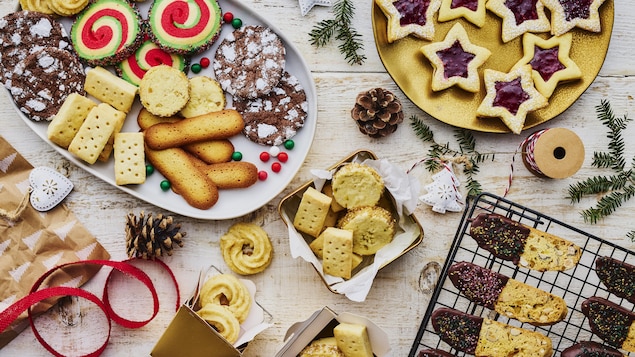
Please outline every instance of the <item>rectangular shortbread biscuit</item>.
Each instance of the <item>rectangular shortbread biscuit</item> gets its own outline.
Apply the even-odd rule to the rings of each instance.
[[[94,164],[98,158],[115,129],[121,126],[126,117],[125,113],[116,109],[105,103],[101,103],[90,111],[86,119],[75,136],[68,148],[68,151],[90,164]]]
[[[350,279],[352,268],[353,246],[353,235],[352,231],[345,230],[332,227],[327,227],[320,235],[323,239],[323,272],[330,275]]]
[[[320,234],[329,210],[332,199],[324,194],[318,191],[314,187],[309,187],[303,194],[296,214],[294,218],[294,226],[297,230],[316,237]]]
[[[348,357],[373,357],[372,348],[366,326],[360,324],[346,323],[340,323],[333,330],[338,348]]]
[[[146,173],[143,132],[127,132],[125,133],[119,133],[115,135],[114,146],[114,154],[115,162],[114,164],[115,176],[116,185],[137,184],[145,183]]]
[[[103,149],[98,158],[99,161],[103,162],[107,162],[110,158],[112,152],[114,148],[115,135],[119,133],[122,129],[124,122],[123,120],[119,125],[114,128],[114,130]]]
[[[79,129],[87,116],[90,110],[97,105],[94,101],[77,93],[70,93],[67,97],[55,116],[49,124],[47,128],[47,136],[52,142],[66,149],[70,144]]]
[[[138,91],[137,87],[107,70],[102,67],[95,67],[87,72],[85,81],[84,88],[87,93],[104,102],[109,104],[115,108],[126,113],[130,111]]]

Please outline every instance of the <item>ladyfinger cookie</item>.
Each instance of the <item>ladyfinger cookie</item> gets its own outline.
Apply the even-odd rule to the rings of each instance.
[[[469,262],[460,262],[451,266],[448,273],[449,278],[457,289],[470,300],[497,312],[504,316],[535,325],[543,325],[552,324],[560,321],[566,317],[568,311],[565,301],[560,297],[477,265]]]
[[[205,165],[199,168],[216,184],[216,186],[220,189],[246,188],[256,183],[258,179],[258,172],[257,168],[253,163],[241,161],[231,161],[233,162],[228,162]]]
[[[145,151],[146,157],[152,165],[168,179],[172,186],[175,192],[179,194],[193,207],[204,210],[212,207],[218,201],[218,189],[214,183],[203,173],[202,173],[192,161],[190,155],[182,149],[178,148],[173,148],[162,150],[154,150],[146,146]]]
[[[240,133],[244,127],[244,122],[240,113],[233,109],[228,109],[220,111],[208,113],[200,116],[184,119],[173,123],[163,123],[154,125],[148,128],[145,132],[146,143],[151,149],[158,150],[169,148],[178,147],[202,141],[220,139],[226,139]]]
[[[619,297],[627,299],[630,303],[635,303],[635,266],[627,263],[607,256],[598,257],[595,262],[595,270],[600,280],[606,287],[608,291]]]
[[[601,345],[603,344],[593,341],[580,341],[562,351],[560,357],[623,357],[624,355],[619,351],[609,346]]]
[[[635,313],[632,312],[604,298],[594,296],[584,301],[581,307],[583,314],[587,317],[589,325],[593,333],[603,340],[607,344],[631,352],[635,352]]]
[[[439,308],[433,312],[431,319],[434,329],[441,339],[457,350],[480,357],[506,357],[510,356],[521,357],[532,357],[551,356],[553,352],[552,341],[541,333],[505,324],[497,321],[468,314],[449,308]]]
[[[470,235],[477,243],[481,247],[500,259],[511,261],[518,266],[539,271],[563,271],[574,267],[578,262],[581,256],[581,249],[573,243],[557,236],[523,225],[508,218],[494,213],[481,213],[471,221]]]

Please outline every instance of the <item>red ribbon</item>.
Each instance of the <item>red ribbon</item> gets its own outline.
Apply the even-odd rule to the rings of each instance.
[[[23,312],[28,311],[28,316],[34,335],[44,348],[55,356],[64,357],[45,341],[37,330],[32,316],[31,307],[36,304],[53,297],[76,296],[89,300],[98,306],[106,316],[108,321],[108,334],[103,344],[95,351],[84,356],[87,357],[95,357],[101,355],[107,346],[111,332],[111,320],[126,328],[138,328],[146,325],[156,316],[159,310],[159,299],[155,288],[149,276],[144,272],[127,261],[120,262],[105,260],[85,260],[65,264],[55,267],[44,274],[36,281],[31,289],[30,294],[22,298],[0,313],[0,333],[8,328]],[[149,319],[141,321],[130,320],[122,317],[113,310],[109,300],[108,287],[115,270],[123,273],[142,282],[152,294],[153,304],[153,314]],[[106,266],[112,267],[104,286],[103,299],[100,300],[97,296],[80,288],[66,287],[61,286],[38,289],[44,280],[57,270],[68,266],[84,264]],[[163,262],[159,260],[154,260],[167,271],[174,284],[176,292],[176,311],[180,305],[180,295],[177,281],[171,269]]]

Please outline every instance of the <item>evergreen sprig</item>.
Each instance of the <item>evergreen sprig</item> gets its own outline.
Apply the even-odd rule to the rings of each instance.
[[[448,161],[448,157],[464,159],[456,161],[463,164],[463,172],[466,177],[467,198],[473,198],[482,192],[482,187],[475,177],[478,173],[480,169],[479,164],[488,160],[494,160],[494,154],[482,154],[476,150],[476,141],[470,130],[459,128],[455,129],[454,133],[454,137],[457,141],[459,148],[458,150],[452,149],[449,143],[443,144],[437,143],[434,139],[434,134],[430,127],[414,115],[410,117],[412,127],[416,136],[426,143],[432,143],[428,151],[428,156],[432,160],[426,160],[424,165],[429,172],[435,172],[439,170],[444,162]]]
[[[600,105],[596,106],[596,113],[598,118],[607,129],[607,136],[609,140],[608,151],[594,152],[591,166],[603,169],[608,169],[612,171],[612,175],[598,175],[570,185],[568,190],[569,198],[572,203],[580,202],[582,197],[601,194],[595,205],[582,211],[581,214],[585,222],[594,224],[613,213],[626,202],[635,197],[635,158],[631,159],[631,169],[626,169],[626,160],[624,156],[625,148],[625,143],[622,132],[632,120],[626,116],[620,117],[615,116],[608,100],[602,100]],[[631,230],[626,235],[630,240],[635,241],[635,230]]]
[[[339,0],[331,7],[335,18],[322,20],[313,28],[309,34],[311,40],[311,44],[317,47],[322,47],[328,44],[334,38],[341,42],[338,48],[350,65],[358,64],[361,65],[366,59],[366,55],[358,52],[363,50],[362,35],[355,30],[351,25],[355,11],[353,0]]]

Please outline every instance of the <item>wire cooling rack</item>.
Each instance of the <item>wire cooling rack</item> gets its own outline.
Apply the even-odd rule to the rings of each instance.
[[[594,270],[595,258],[603,256],[609,256],[621,261],[635,263],[635,253],[535,211],[494,195],[485,193],[477,198],[469,209],[465,211],[440,276],[408,357],[416,357],[420,349],[437,348],[451,353],[457,356],[466,356],[463,352],[457,351],[441,340],[432,327],[431,318],[432,312],[441,307],[446,307],[542,333],[553,341],[554,356],[559,356],[564,349],[581,340],[603,341],[591,332],[586,318],[581,311],[582,302],[592,296],[604,297],[632,311],[634,305],[609,293],[600,281]],[[562,297],[568,305],[568,314],[564,320],[550,326],[535,326],[517,321],[475,304],[460,294],[447,276],[448,269],[453,264],[461,261],[468,261]],[[496,258],[487,251],[479,247],[469,234],[471,219],[484,212],[497,213],[527,226],[559,236],[573,242],[581,247],[582,253],[580,261],[574,268],[561,272],[540,272],[517,267],[513,263]],[[634,355],[623,352],[629,357]]]

